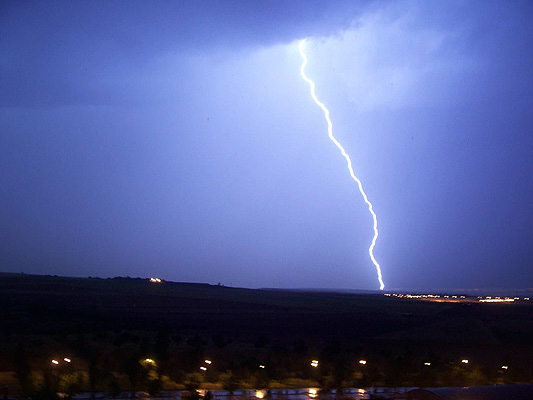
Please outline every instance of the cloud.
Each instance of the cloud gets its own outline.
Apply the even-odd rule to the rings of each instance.
[[[250,2],[232,1],[214,2],[210,1],[176,2],[111,1],[97,4],[87,2],[75,3],[51,1],[44,3],[4,3],[0,20],[0,107],[42,107],[77,104],[92,104],[106,102],[110,94],[102,89],[124,71],[144,72],[156,59],[169,54],[194,55],[241,52],[288,42],[314,32],[323,35],[328,35],[350,25],[352,17],[365,3],[352,4],[345,1],[322,2],[318,1],[286,1]]]
[[[325,38],[316,38],[311,57],[322,60],[322,70],[317,70],[316,75],[320,77],[328,77],[323,86],[328,87],[343,88],[343,99],[350,101],[354,105],[357,112],[367,112],[379,108],[401,109],[406,107],[427,106],[441,106],[458,100],[453,90],[456,85],[468,76],[475,73],[482,66],[477,58],[460,50],[456,43],[461,41],[461,27],[438,26],[429,21],[425,24],[420,24],[416,13],[409,8],[404,8],[402,12],[390,7],[387,7],[365,13],[354,21],[351,27],[338,34]]]

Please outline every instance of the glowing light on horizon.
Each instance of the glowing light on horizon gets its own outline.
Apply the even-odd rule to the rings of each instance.
[[[373,218],[373,225],[374,235],[368,251],[371,259],[376,268],[381,291],[385,286],[382,277],[381,267],[375,258],[373,252],[378,236],[377,221],[377,217],[373,209],[373,205],[368,199],[361,182],[356,176],[353,170],[351,159],[341,144],[337,141],[332,132],[332,123],[329,116],[329,111],[322,102],[319,101],[315,93],[315,84],[305,73],[305,67],[308,61],[307,57],[303,49],[305,43],[307,39],[305,39],[300,42],[299,47],[300,54],[303,60],[300,70],[301,77],[310,85],[311,96],[316,104],[323,110],[328,127],[328,135],[331,140],[339,149],[346,160],[349,171],[351,176],[358,186],[359,190],[363,197]]]
[[[485,298],[487,299],[481,299],[477,300],[480,302],[491,303],[511,303],[515,301],[515,299],[513,298],[507,298],[503,299],[499,298],[495,298],[493,299],[489,297]]]

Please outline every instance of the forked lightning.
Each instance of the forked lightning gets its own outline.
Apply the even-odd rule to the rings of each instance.
[[[300,71],[302,77],[310,86],[311,95],[314,101],[323,111],[328,127],[328,136],[339,149],[346,160],[350,174],[354,181],[358,184],[359,190],[363,197],[373,218],[373,225],[374,235],[368,251],[371,259],[376,268],[381,291],[385,286],[382,278],[381,267],[374,257],[373,252],[378,236],[377,221],[377,217],[373,209],[373,205],[368,199],[361,182],[354,173],[351,160],[342,145],[337,141],[332,132],[332,123],[329,116],[329,111],[322,102],[319,101],[315,93],[315,83],[305,75],[305,68],[308,62],[306,54],[304,52],[304,45],[307,39],[303,39],[299,45],[299,50],[303,60]]]

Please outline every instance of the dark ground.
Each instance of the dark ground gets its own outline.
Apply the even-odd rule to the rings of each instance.
[[[323,387],[384,385],[425,386],[508,383],[533,383],[533,305],[527,304],[438,303],[394,298],[376,294],[350,294],[327,292],[240,289],[213,285],[165,282],[153,284],[146,279],[116,278],[112,279],[55,277],[18,274],[0,274],[0,371],[8,372],[25,374],[17,355],[22,351],[29,369],[44,376],[43,366],[60,353],[79,358],[78,369],[88,372],[91,366],[119,378],[120,386],[146,387],[150,378],[133,376],[127,363],[149,356],[159,361],[157,373],[178,385],[186,385],[206,356],[218,360],[200,380],[215,383],[223,381],[230,370],[240,385],[263,386],[293,382],[316,382]],[[310,359],[320,359],[320,368],[314,369],[309,366]],[[357,362],[361,357],[369,361],[364,367]],[[264,364],[268,368],[257,372],[258,364]],[[468,366],[459,362],[464,358],[470,359]],[[107,389],[93,384],[93,389]]]

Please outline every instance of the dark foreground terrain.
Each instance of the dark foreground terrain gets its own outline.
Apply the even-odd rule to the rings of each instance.
[[[445,386],[484,385],[499,383],[533,383],[533,306],[529,303],[502,304],[446,303],[373,295],[317,292],[243,289],[212,285],[167,282],[153,283],[146,279],[118,278],[72,278],[0,273],[0,385],[10,385],[10,391],[27,394],[48,390],[70,393],[89,390],[116,393],[125,390],[145,390],[155,393],[162,389],[224,388],[230,390],[240,387],[260,388],[293,387]],[[319,362],[317,367],[310,366],[313,359]]]

